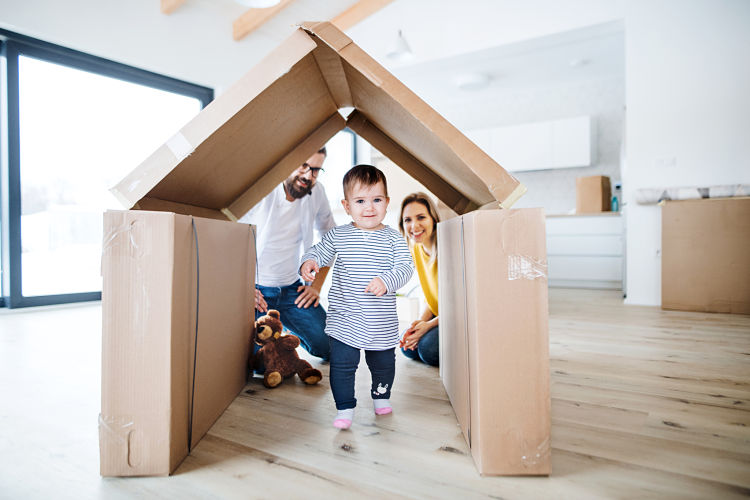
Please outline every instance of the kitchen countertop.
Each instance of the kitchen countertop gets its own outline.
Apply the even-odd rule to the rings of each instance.
[[[580,213],[568,214],[547,214],[546,217],[599,217],[603,216],[605,217],[620,216],[622,212],[613,212],[608,212]]]

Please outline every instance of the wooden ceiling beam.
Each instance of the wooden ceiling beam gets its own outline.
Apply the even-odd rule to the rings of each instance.
[[[185,0],[161,0],[161,13],[166,14],[170,14],[173,12],[185,2]]]
[[[343,31],[347,30],[392,2],[394,0],[361,0],[349,8],[335,17],[331,22]]]
[[[295,0],[281,0],[281,2],[275,6],[264,8],[251,8],[233,22],[233,37],[235,41],[238,41],[251,33],[293,2]]]

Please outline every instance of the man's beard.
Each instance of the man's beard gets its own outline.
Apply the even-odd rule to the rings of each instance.
[[[285,187],[287,191],[292,198],[299,199],[303,198],[306,195],[310,195],[312,190],[313,184],[311,183],[305,186],[299,187],[296,182],[300,177],[293,177],[295,178],[285,180]]]

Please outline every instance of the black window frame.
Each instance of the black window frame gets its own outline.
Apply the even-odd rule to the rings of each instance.
[[[199,100],[203,109],[215,98],[213,89],[155,73],[50,43],[0,28],[0,49],[6,65],[5,81],[0,82],[5,91],[6,100],[0,108],[7,114],[7,130],[0,131],[7,136],[7,157],[0,174],[0,214],[2,218],[2,264],[2,289],[0,295],[0,307],[16,308],[101,300],[101,291],[50,295],[22,296],[22,277],[20,151],[19,76],[18,67],[19,55],[22,55],[88,72],[195,98]]]

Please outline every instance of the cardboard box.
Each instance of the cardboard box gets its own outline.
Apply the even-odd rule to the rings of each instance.
[[[194,446],[244,387],[246,381],[254,300],[253,292],[255,256],[252,226],[163,212],[107,211],[104,216],[102,315],[103,323],[102,354],[102,407],[99,422],[100,448],[100,474],[105,476],[166,475],[172,472],[188,454],[188,440]]]
[[[272,190],[337,132],[348,126],[435,194],[449,209],[461,214],[483,207],[509,207],[526,191],[524,186],[330,23],[306,23],[239,81],[208,106],[111,190],[126,208],[172,212],[212,219],[236,221]],[[171,471],[185,453],[185,445],[173,451],[174,443],[184,442],[184,419],[176,424],[159,415],[159,427],[138,439],[140,449],[131,447],[129,454],[139,459],[137,470],[122,458],[126,445],[111,443],[107,434],[112,426],[121,443],[135,438],[126,432],[130,414],[142,408],[138,395],[151,383],[153,377],[141,377],[133,381],[130,395],[116,408],[103,411],[104,418],[114,419],[100,438],[107,452],[102,454],[102,472],[108,474],[164,474]],[[152,341],[158,343],[159,361],[183,366],[185,343],[164,317],[153,326]],[[103,402],[113,398],[111,392],[124,390],[113,382],[119,372],[126,374],[131,363],[152,363],[150,350],[129,354],[131,362],[114,364],[103,387]],[[113,265],[103,268],[112,283],[108,287],[142,293],[139,282]],[[159,387],[159,412],[184,404],[184,396],[173,397],[171,387]],[[238,304],[215,304],[224,317],[239,317],[242,313]],[[152,266],[169,265],[177,257],[165,252],[152,257]],[[189,282],[186,266],[176,266],[171,279]],[[136,275],[147,284],[148,294],[169,294],[152,288],[150,275]],[[105,329],[105,345],[117,343],[118,334]],[[141,299],[141,306],[166,302],[166,298]],[[117,452],[120,458],[117,466],[104,461]],[[236,279],[248,283],[241,263]],[[205,359],[204,347],[199,338],[198,360]],[[213,415],[226,402],[208,406]],[[229,268],[240,257],[225,258]],[[179,381],[171,382],[183,387],[185,375],[181,373]],[[110,353],[107,362],[116,362],[118,354]],[[166,350],[174,341],[179,343],[177,350]],[[210,272],[201,273],[201,282]]]
[[[210,218],[236,220],[243,215],[340,130],[348,126],[420,182],[457,213],[464,213],[490,203],[510,207],[525,191],[525,187],[441,116],[368,55],[331,23],[307,23],[205,109],[111,190],[126,208],[164,210]],[[338,111],[346,107],[346,118]]]
[[[544,475],[550,472],[550,408],[547,275],[544,213],[542,209],[476,211],[438,224],[438,232],[441,377],[478,470],[484,475]]]
[[[662,308],[689,311],[750,314],[750,210],[750,197],[735,198],[668,201],[662,204]]]
[[[609,176],[590,176],[588,177],[580,177],[576,179],[576,213],[591,213],[611,211],[611,189]]]

